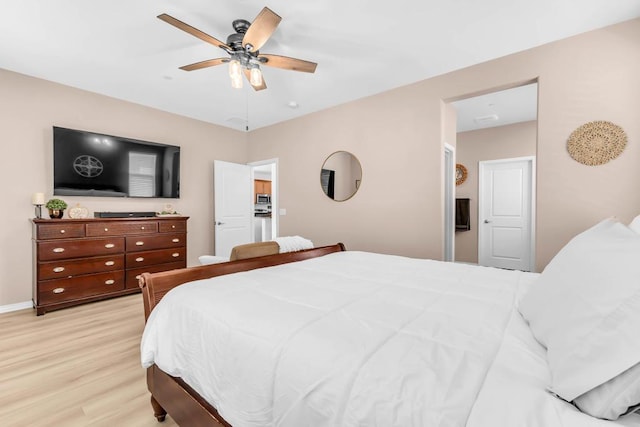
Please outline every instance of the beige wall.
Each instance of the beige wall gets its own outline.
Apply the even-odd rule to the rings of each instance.
[[[29,218],[33,218],[34,210],[31,204],[31,193],[44,191],[46,199],[51,197],[53,185],[52,126],[68,127],[181,146],[181,199],[133,199],[78,197],[62,197],[71,206],[78,202],[89,209],[92,216],[94,211],[158,211],[169,201],[180,212],[191,217],[188,223],[188,265],[197,265],[197,256],[213,252],[213,159],[243,162],[247,159],[247,134],[126,102],[11,72],[0,70],[0,128],[4,155],[0,159],[0,179],[3,184],[3,198],[0,270],[0,306],[31,300],[31,231]]]
[[[467,168],[468,176],[464,183],[456,187],[456,197],[470,199],[470,220],[471,230],[455,233],[455,261],[478,263],[478,162],[482,161],[531,156],[536,156],[536,121],[521,123],[473,131],[457,133],[456,161]]]
[[[279,157],[279,175],[280,207],[287,209],[287,216],[280,216],[280,235],[300,235],[310,239],[318,246],[342,241],[350,249],[419,256],[427,258],[440,258],[442,231],[438,224],[429,223],[428,218],[439,218],[441,209],[440,169],[427,166],[442,156],[440,144],[428,142],[433,138],[439,139],[441,101],[427,97],[415,96],[416,91],[423,92],[418,86],[412,85],[265,128],[250,132],[250,155],[251,161]],[[362,166],[362,179],[358,192],[346,202],[335,202],[324,196],[319,181],[320,170],[327,155],[340,150],[349,151],[358,158]],[[435,129],[434,136],[429,137],[429,129]]]
[[[539,270],[575,234],[606,216],[615,215],[626,222],[640,212],[640,167],[640,119],[640,78],[640,19],[623,23],[413,84],[246,134],[178,116],[5,71],[0,71],[0,120],[5,151],[0,176],[4,184],[5,200],[2,233],[2,276],[0,280],[0,306],[31,299],[31,256],[29,219],[34,215],[29,196],[39,190],[51,195],[52,180],[51,126],[57,125],[174,144],[182,146],[182,198],[174,203],[177,209],[192,217],[189,223],[189,265],[194,265],[199,254],[212,252],[212,159],[240,162],[279,158],[280,207],[287,209],[287,215],[280,217],[280,235],[298,234],[312,239],[316,245],[345,241],[348,248],[428,258],[442,259],[443,241],[443,145],[452,126],[444,118],[450,110],[444,102],[538,79],[539,89],[537,175],[537,263]],[[565,146],[567,137],[577,126],[592,120],[611,120],[624,128],[629,138],[627,149],[618,159],[599,167],[584,166],[569,158]],[[340,150],[352,151],[361,162],[363,173],[360,189],[352,199],[340,203],[329,200],[322,191],[318,179],[323,160],[331,153]],[[162,207],[162,200],[126,200],[68,197],[70,203],[80,202],[93,211],[116,210],[155,210]]]
[[[640,169],[638,165],[640,158],[640,78],[640,18],[481,64],[252,132],[249,147],[251,160],[279,157],[281,207],[287,208],[287,216],[280,218],[280,234],[301,234],[321,245],[343,240],[349,248],[441,259],[443,243],[442,172],[442,148],[447,128],[442,100],[454,100],[537,80],[539,85],[537,175],[537,269],[542,269],[556,252],[574,235],[607,216],[614,215],[627,222],[640,212]],[[576,127],[593,120],[610,120],[623,127],[630,140],[622,156],[603,166],[591,167],[576,163],[566,152],[566,139]],[[335,203],[323,196],[317,176],[325,156],[336,150],[350,151],[360,159],[363,171],[362,184],[357,194],[347,202]]]

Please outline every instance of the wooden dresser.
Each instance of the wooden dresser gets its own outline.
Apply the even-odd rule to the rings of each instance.
[[[108,298],[139,292],[138,277],[142,272],[156,272],[186,267],[187,217],[171,217],[134,218],[56,219],[33,219],[33,302],[38,316],[49,311]]]

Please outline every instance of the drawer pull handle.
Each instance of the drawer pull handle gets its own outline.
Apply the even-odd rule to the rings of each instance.
[[[60,288],[56,288],[51,291],[55,294],[59,294],[64,292],[65,290],[65,288],[59,287]]]
[[[136,262],[140,262],[144,261],[144,257],[139,257],[135,259]]]
[[[55,253],[61,253],[65,251],[65,249],[63,248],[54,248],[53,251]]]
[[[180,239],[179,238],[175,238],[171,240],[173,241],[172,242],[176,243],[180,242]]]
[[[114,284],[115,282],[115,280],[111,279],[109,279],[105,281],[105,284],[110,285]]]
[[[178,253],[174,253],[173,252],[172,257],[178,257],[181,255]]]
[[[144,230],[146,228],[143,226],[141,226],[141,230]]]
[[[109,266],[113,266],[115,263],[115,261],[108,261],[104,263],[106,264],[104,265]]]
[[[137,246],[142,246],[144,245],[144,241],[138,241],[134,244]]]
[[[65,232],[64,228],[63,230],[62,228],[60,231],[61,234],[64,234]]]
[[[109,244],[105,244],[105,248],[109,248],[108,249],[116,247],[115,246],[115,244],[111,243],[107,243]]]
[[[172,225],[171,228],[174,229],[177,227],[174,225]]]
[[[110,230],[108,228],[104,228],[104,231],[107,232]]]
[[[57,273],[62,272],[66,269],[63,267],[55,267],[54,269],[53,267],[53,272]]]

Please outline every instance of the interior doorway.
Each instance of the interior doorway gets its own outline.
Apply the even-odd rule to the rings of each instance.
[[[228,257],[233,246],[259,241],[274,240],[278,235],[278,162],[277,158],[245,164],[239,164],[214,160],[214,252],[217,257]],[[256,180],[268,184],[268,190],[263,189],[256,191]],[[266,201],[263,196],[269,197]]]
[[[279,224],[278,219],[278,159],[269,159],[265,160],[249,163],[252,169],[252,176],[253,187],[252,187],[254,211],[253,230],[254,242],[274,240],[278,235]]]
[[[460,231],[454,231],[454,245],[455,261],[478,264],[480,251],[479,233],[485,218],[481,217],[479,207],[483,194],[479,191],[480,169],[480,162],[512,158],[529,157],[535,158],[537,150],[537,104],[538,82],[534,80],[506,89],[502,89],[476,96],[471,96],[450,103],[456,112],[456,163],[467,172],[464,180],[456,182],[455,199],[466,202],[455,205],[467,208],[466,215],[456,215],[456,219],[468,217],[470,222],[464,227],[455,227]],[[535,209],[535,190],[531,194],[531,206]],[[532,271],[536,269],[533,260],[528,268]],[[535,160],[533,161],[533,174],[535,178]],[[448,227],[444,235],[450,232]],[[532,248],[531,253],[533,258],[534,252]]]

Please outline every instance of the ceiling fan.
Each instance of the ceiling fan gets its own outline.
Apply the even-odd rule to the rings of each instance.
[[[244,75],[256,91],[267,89],[259,65],[264,65],[289,70],[314,73],[317,65],[316,63],[299,59],[270,54],[260,54],[259,50],[274,32],[282,18],[265,6],[252,23],[242,19],[237,19],[231,24],[236,32],[228,36],[225,43],[167,14],[160,14],[158,18],[204,41],[220,48],[229,54],[229,58],[215,58],[179,67],[186,72],[228,63],[232,87],[237,88],[242,88],[242,75]]]

